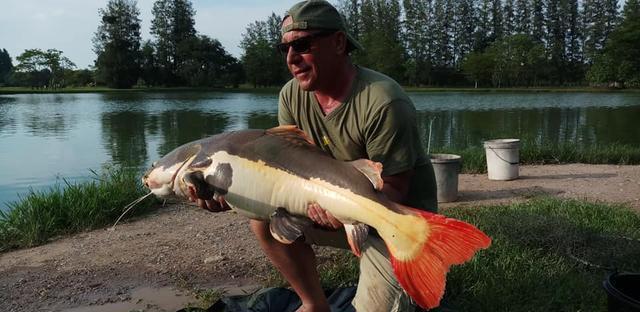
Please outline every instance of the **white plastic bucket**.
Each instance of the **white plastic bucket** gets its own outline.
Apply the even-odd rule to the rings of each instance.
[[[431,154],[431,161],[434,171],[437,188],[437,202],[452,202],[458,199],[458,177],[461,167],[461,156],[450,154]]]
[[[484,146],[487,160],[488,178],[491,180],[510,180],[517,179],[519,175],[519,153],[520,139],[497,139],[484,142]]]

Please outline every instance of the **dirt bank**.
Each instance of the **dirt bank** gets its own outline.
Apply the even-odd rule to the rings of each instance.
[[[247,220],[231,212],[214,214],[189,206],[175,204],[143,218],[119,225],[115,230],[103,229],[55,240],[44,246],[0,254],[0,311],[128,311],[136,309],[147,311],[172,311],[196,300],[183,290],[224,286],[234,288],[240,286],[255,285],[269,273],[269,265],[249,231]],[[460,175],[459,201],[441,205],[447,208],[463,205],[468,206],[519,201],[544,193],[556,196],[626,204],[640,212],[640,166],[619,166],[571,164],[573,165],[521,166],[521,178],[513,181],[489,181],[485,175]],[[332,251],[323,248],[320,259],[326,259]]]

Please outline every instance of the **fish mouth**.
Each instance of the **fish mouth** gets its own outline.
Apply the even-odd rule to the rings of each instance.
[[[186,166],[187,166],[192,162],[196,155],[193,155],[182,162],[172,175],[168,182],[169,183],[157,183],[151,178],[151,174],[154,170],[153,169],[147,174],[143,177],[142,181],[145,186],[155,195],[161,197],[167,197],[173,195],[181,195],[185,196],[189,193],[186,190],[186,186],[183,186],[184,183],[180,183],[183,179],[179,179],[180,173],[184,171]],[[175,188],[177,184],[178,188]]]

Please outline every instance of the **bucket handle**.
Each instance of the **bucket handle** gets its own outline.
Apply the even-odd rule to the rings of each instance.
[[[487,146],[498,158],[511,165],[517,165],[520,163],[518,162],[512,162],[508,161],[499,155],[492,147],[488,146]]]

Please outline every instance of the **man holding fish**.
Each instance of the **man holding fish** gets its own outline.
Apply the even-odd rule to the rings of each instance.
[[[349,52],[361,46],[346,33],[343,22],[335,8],[324,1],[312,0],[295,4],[282,21],[283,38],[278,47],[286,56],[287,66],[294,77],[281,89],[279,104],[279,127],[265,130],[251,129],[226,132],[184,144],[155,162],[141,180],[157,196],[209,200],[198,203],[210,211],[221,211],[230,208],[251,219],[251,227],[267,256],[289,282],[303,302],[298,311],[330,311],[320,285],[312,244],[349,248],[360,258],[360,277],[353,305],[357,311],[412,311],[414,302],[425,309],[439,306],[445,290],[446,276],[451,266],[469,261],[477,251],[491,246],[491,238],[471,224],[431,212],[437,209],[433,171],[420,142],[412,103],[397,83],[382,74],[351,64]]]
[[[365,158],[383,164],[381,191],[392,201],[435,212],[437,208],[435,184],[433,170],[423,148],[416,124],[415,108],[409,98],[395,81],[380,73],[352,64],[349,53],[363,47],[347,33],[344,23],[337,10],[329,2],[312,0],[297,3],[287,12],[282,24],[282,42],[278,46],[293,77],[280,92],[278,117],[280,125],[295,125],[304,131],[317,145],[336,159],[350,161]],[[320,285],[314,252],[309,244],[325,245],[349,248],[342,223],[316,203],[309,203],[308,217],[318,225],[304,232],[304,238],[287,245],[274,239],[269,230],[269,221],[251,220],[251,226],[265,253],[301,298],[303,304],[299,311],[329,311],[329,306]],[[385,245],[377,235],[369,235],[360,259],[360,276],[357,292],[353,304],[357,311],[408,311],[413,309],[411,301],[396,281]],[[216,200],[197,200],[200,206],[211,211],[229,210],[222,196]]]

